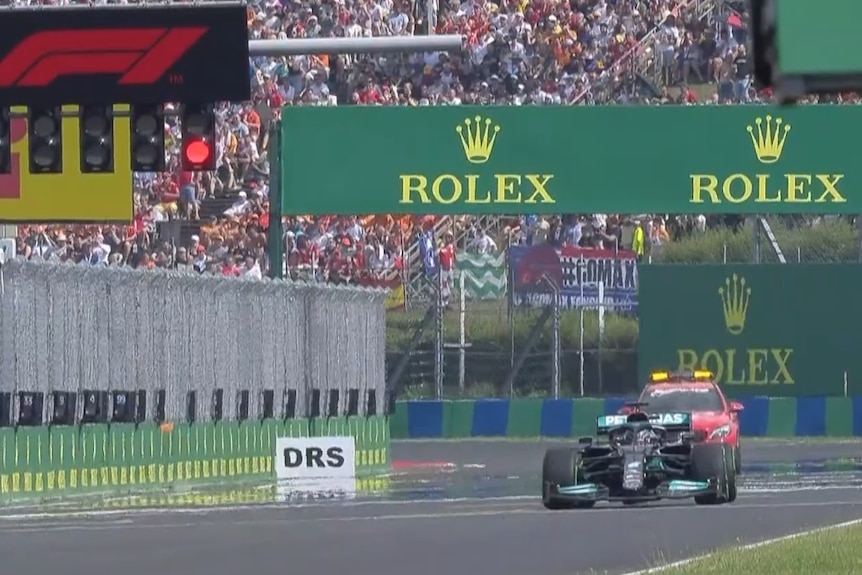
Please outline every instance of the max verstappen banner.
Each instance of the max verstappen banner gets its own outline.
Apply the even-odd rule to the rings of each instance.
[[[547,282],[551,282],[561,290],[562,306],[568,310],[583,307],[594,307],[598,304],[600,284],[604,285],[604,301],[609,311],[636,313],[638,293],[637,260],[634,252],[572,247],[563,247],[560,251],[547,243],[531,246],[514,246],[509,249],[509,261],[514,279],[512,293],[513,303],[517,306],[539,307],[551,303],[553,295]]]
[[[128,103],[241,101],[249,99],[247,10],[242,4],[233,5],[137,6],[103,7],[81,6],[0,11],[0,105],[100,104],[105,102]]]

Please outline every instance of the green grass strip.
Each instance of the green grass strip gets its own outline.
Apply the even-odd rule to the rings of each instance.
[[[862,522],[847,526],[835,526],[803,535],[788,538],[773,543],[721,550],[705,558],[695,560],[687,564],[658,571],[661,575],[722,575],[733,574],[756,575],[800,575],[805,574],[828,575],[846,575],[862,573],[862,556],[859,552],[859,542],[862,538]]]

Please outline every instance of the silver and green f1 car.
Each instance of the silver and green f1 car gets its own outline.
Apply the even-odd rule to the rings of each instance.
[[[627,415],[607,415],[598,417],[596,437],[581,438],[577,447],[548,449],[543,461],[542,498],[545,508],[553,509],[590,508],[598,501],[620,501],[627,504],[664,499],[693,497],[698,504],[719,504],[733,502],[736,498],[736,478],[732,452],[725,445],[692,443],[691,414],[685,413],[647,414],[640,410],[646,404],[628,404],[634,411]]]

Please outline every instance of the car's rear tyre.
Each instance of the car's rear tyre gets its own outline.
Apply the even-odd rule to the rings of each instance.
[[[694,480],[706,481],[715,478],[718,482],[718,492],[714,494],[695,496],[695,503],[702,505],[713,505],[734,502],[737,496],[736,478],[733,448],[720,444],[701,444],[693,446],[691,454],[691,475]]]
[[[553,448],[547,450],[543,460],[542,481],[542,502],[545,508],[553,510],[581,508],[590,508],[594,506],[595,501],[580,502],[572,501],[562,497],[555,497],[550,492],[550,484],[569,486],[584,482],[578,469],[580,450],[570,448]]]

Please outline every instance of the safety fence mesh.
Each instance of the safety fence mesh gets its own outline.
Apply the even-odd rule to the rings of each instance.
[[[18,398],[20,392],[43,392],[45,415],[50,413],[50,398],[55,391],[146,391],[147,413],[155,413],[157,395],[164,389],[164,415],[168,421],[186,420],[189,412],[189,392],[197,392],[192,410],[197,420],[209,420],[215,390],[223,390],[223,418],[237,418],[241,391],[248,391],[248,418],[263,417],[264,391],[274,399],[276,417],[290,401],[296,405],[293,416],[362,414],[384,412],[385,291],[266,280],[250,280],[161,272],[38,263],[10,262],[3,266],[0,290],[0,390]]]

